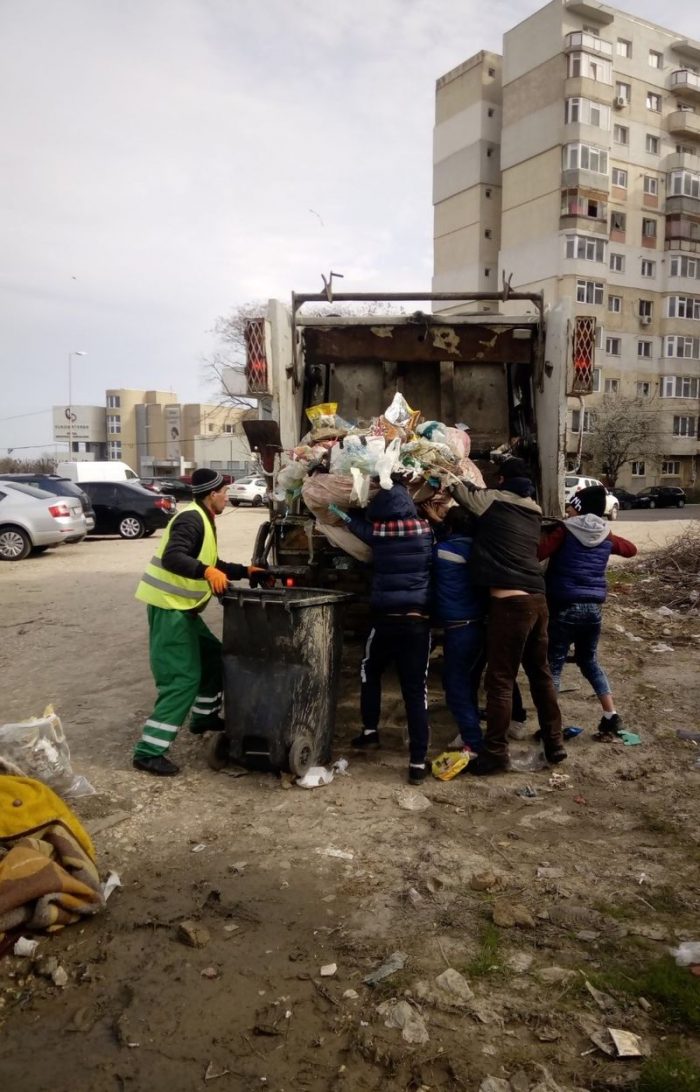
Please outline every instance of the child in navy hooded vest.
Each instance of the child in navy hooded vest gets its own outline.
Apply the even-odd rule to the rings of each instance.
[[[606,567],[612,554],[628,558],[635,556],[638,548],[632,543],[609,532],[604,516],[606,494],[603,486],[591,486],[576,493],[566,506],[567,520],[542,538],[538,553],[539,559],[550,559],[546,575],[546,587],[550,618],[548,631],[549,643],[548,657],[555,687],[559,689],[561,673],[570,648],[573,643],[576,664],[594,689],[603,709],[598,738],[611,738],[623,729],[622,721],[616,710],[608,679],[597,658],[597,648],[602,625],[602,607],[607,595]]]

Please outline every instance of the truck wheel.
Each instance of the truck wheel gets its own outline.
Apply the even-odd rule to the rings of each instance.
[[[143,521],[137,515],[127,515],[120,520],[118,528],[120,536],[125,539],[139,539],[144,535],[145,529]]]
[[[215,732],[207,745],[206,754],[207,765],[213,770],[218,772],[225,768],[229,761],[228,742],[225,733]]]
[[[266,561],[266,547],[271,525],[269,521],[265,521],[260,526],[256,535],[252,556],[252,563],[257,566]]]
[[[296,777],[302,777],[312,765],[314,752],[313,743],[309,735],[302,733],[295,738],[290,748],[288,759],[290,770]]]
[[[17,561],[25,559],[29,554],[32,548],[31,540],[21,528],[11,526],[0,527],[0,561]]]

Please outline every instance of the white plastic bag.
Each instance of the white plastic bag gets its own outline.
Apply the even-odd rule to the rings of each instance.
[[[59,718],[54,711],[53,706],[49,705],[41,718],[31,718],[22,722],[0,725],[0,756],[9,760],[22,770],[23,775],[43,782],[59,795],[65,797],[76,797],[96,794],[95,789],[85,777],[75,774],[71,764],[69,747]]]
[[[387,447],[385,452],[377,459],[376,466],[376,473],[379,477],[380,481],[380,487],[385,490],[391,489],[393,484],[391,478],[391,474],[397,467],[400,453],[401,443],[399,438],[395,438]]]

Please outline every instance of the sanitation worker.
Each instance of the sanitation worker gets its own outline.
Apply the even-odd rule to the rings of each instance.
[[[171,520],[164,532],[156,552],[147,566],[136,591],[136,598],[147,604],[150,662],[158,694],[154,709],[144,724],[141,737],[134,749],[133,767],[156,776],[174,776],[180,769],[166,754],[189,713],[190,731],[196,734],[223,729],[222,708],[222,666],[221,643],[202,620],[201,613],[213,594],[224,594],[230,581],[250,577],[251,587],[268,575],[262,568],[223,562],[218,557],[215,518],[226,508],[228,487],[218,471],[201,467],[192,474],[192,501]]]

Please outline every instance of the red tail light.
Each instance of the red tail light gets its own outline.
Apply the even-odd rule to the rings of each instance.
[[[293,588],[296,584],[295,578],[291,577],[286,577],[284,581],[284,586],[288,588]]]
[[[67,505],[62,503],[49,506],[49,512],[54,518],[70,516],[70,511]]]
[[[169,511],[175,506],[169,497],[156,497],[153,502],[155,507],[163,509]]]

